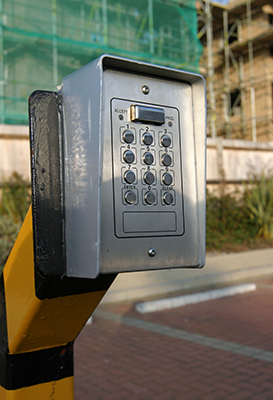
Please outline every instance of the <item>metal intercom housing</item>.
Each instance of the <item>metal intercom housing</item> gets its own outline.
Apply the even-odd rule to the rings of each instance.
[[[63,79],[60,91],[62,101],[63,123],[65,236],[67,277],[96,278],[99,274],[183,267],[203,267],[205,262],[205,229],[206,109],[204,80],[200,75],[107,55],[106,54]]]

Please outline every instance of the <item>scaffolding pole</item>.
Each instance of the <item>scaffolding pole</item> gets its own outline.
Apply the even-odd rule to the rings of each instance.
[[[52,23],[53,49],[53,83],[54,87],[57,87],[58,83],[58,52],[57,33],[57,7],[56,0],[52,0]]]
[[[206,0],[205,5],[205,9],[207,20],[206,24],[207,24],[206,34],[207,46],[208,69],[208,80],[209,96],[210,108],[211,112],[210,117],[211,135],[213,139],[217,136],[215,123],[216,121],[215,99],[214,88],[214,81],[213,83],[214,75],[213,56],[212,45],[213,41],[212,18],[211,7],[209,1],[210,0]]]
[[[85,39],[85,22],[86,18],[85,13],[85,4],[83,0],[81,2],[80,15],[80,19],[81,35],[81,40],[84,41]]]
[[[152,61],[154,61],[153,59],[154,51],[155,53],[154,42],[154,25],[153,6],[153,0],[148,0],[148,7],[149,25],[149,29],[150,49],[150,53],[152,56]]]
[[[5,113],[4,104],[4,87],[5,83],[4,70],[4,58],[3,31],[3,0],[0,0],[0,122],[2,125],[5,121],[4,120],[4,111]]]
[[[245,106],[245,100],[246,98],[245,93],[244,74],[244,59],[242,55],[239,59],[239,73],[240,83],[241,103],[241,121],[243,134],[243,138],[245,138],[247,133],[246,129],[246,125]]]
[[[223,13],[223,17],[224,39],[224,53],[225,57],[224,80],[224,118],[225,124],[226,138],[230,139],[231,137],[230,120],[230,81],[229,77],[230,71],[229,41],[228,20],[228,12],[225,10]]]
[[[247,0],[246,3],[247,14],[248,36],[248,48],[250,80],[250,90],[251,106],[251,110],[252,132],[252,141],[256,142],[257,140],[256,118],[256,114],[255,93],[254,80],[253,59],[253,51],[252,32],[252,28],[251,7],[251,0]]]
[[[103,6],[103,41],[104,45],[108,46],[108,22],[107,7],[107,0],[103,0],[102,4]]]

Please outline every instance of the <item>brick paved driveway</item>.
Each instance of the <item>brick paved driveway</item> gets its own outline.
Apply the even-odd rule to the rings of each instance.
[[[148,400],[188,400],[192,399],[209,400],[273,399],[273,278],[256,281],[257,291],[187,306],[171,310],[157,312],[143,315],[136,312],[132,303],[124,303],[100,306],[95,314],[93,324],[85,327],[75,344],[75,400],[133,400],[137,399]]]

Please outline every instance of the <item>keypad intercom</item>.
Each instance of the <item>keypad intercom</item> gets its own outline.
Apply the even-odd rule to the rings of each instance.
[[[63,80],[61,91],[63,106],[63,120],[65,228],[67,267],[67,276],[94,278],[100,273],[105,273],[183,267],[203,267],[205,260],[205,91],[203,78],[199,75],[111,56],[103,56]]]
[[[182,169],[180,147],[179,111],[175,108],[161,106],[160,108],[153,104],[136,103],[121,99],[113,98],[111,101],[113,172],[114,177],[120,175],[120,180],[114,180],[115,233],[119,237],[182,235],[184,230],[183,217],[182,184]]]

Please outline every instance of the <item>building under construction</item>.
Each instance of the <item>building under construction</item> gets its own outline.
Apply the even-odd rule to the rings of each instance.
[[[104,53],[113,54],[192,71],[198,71],[202,47],[197,37],[197,14],[194,0],[127,0],[44,0],[40,2],[36,0],[0,0],[0,124],[28,124],[27,100],[32,91],[37,89],[54,90],[64,77]]]
[[[241,139],[257,141],[273,141],[273,8],[269,0],[236,0],[225,6],[207,1],[198,3],[199,25],[199,38],[205,47],[205,51],[201,61],[201,68],[207,79],[208,119],[208,135],[214,138],[218,136],[228,139]]]

